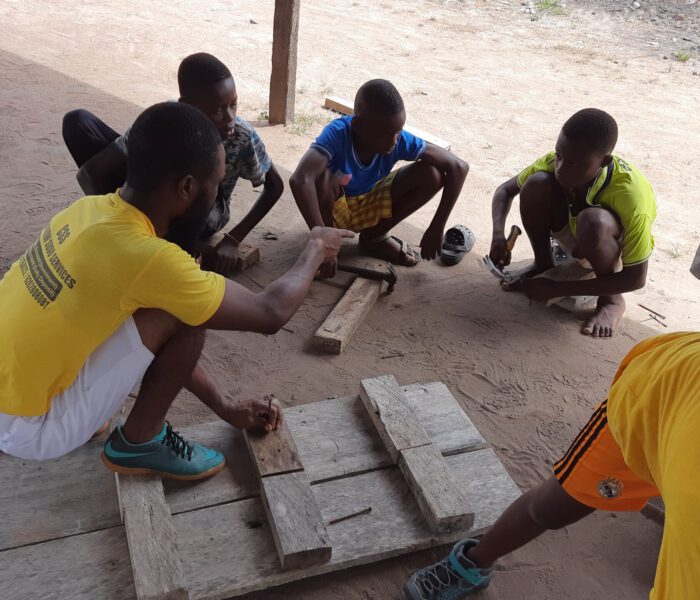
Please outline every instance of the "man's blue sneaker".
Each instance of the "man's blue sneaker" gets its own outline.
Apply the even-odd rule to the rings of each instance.
[[[466,553],[470,548],[476,545],[478,541],[471,539],[466,539],[456,543],[449,555],[439,562],[415,572],[404,586],[402,593],[402,600],[459,600],[486,588],[490,583],[492,568],[482,569],[476,566],[472,561],[467,558]]]
[[[155,473],[167,478],[186,480],[196,480],[208,477],[222,469],[225,463],[224,457],[219,451],[194,443],[186,442],[166,421],[160,434],[148,442],[140,444],[131,444],[124,437],[121,426],[116,427],[105,444],[102,456],[103,462],[108,469],[121,474],[132,474]]]

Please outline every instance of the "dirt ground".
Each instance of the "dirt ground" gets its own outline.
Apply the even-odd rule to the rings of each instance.
[[[451,221],[472,227],[478,245],[457,268],[425,263],[412,270],[402,269],[395,294],[379,301],[343,356],[323,356],[310,348],[309,338],[340,296],[346,280],[314,283],[310,296],[286,329],[275,336],[211,332],[205,352],[207,365],[232,398],[273,393],[290,405],[358,392],[359,378],[393,372],[401,383],[444,380],[495,450],[518,485],[527,490],[542,479],[604,395],[619,361],[634,343],[657,333],[695,328],[700,319],[699,284],[687,271],[700,237],[698,199],[700,122],[698,4],[693,1],[632,3],[588,0],[567,4],[505,0],[439,1],[303,0],[300,25],[296,123],[288,128],[260,125],[259,131],[280,171],[287,177],[310,142],[330,116],[319,107],[327,93],[352,98],[357,87],[373,76],[390,78],[403,93],[410,123],[452,141],[453,151],[471,163],[471,173]],[[265,119],[269,81],[273,2],[177,0],[142,3],[70,1],[1,0],[0,13],[0,268],[3,272],[34,239],[51,215],[79,196],[74,167],[61,139],[61,114],[74,107],[88,107],[119,129],[128,125],[144,106],[177,96],[175,73],[180,59],[195,51],[211,51],[232,68],[237,80],[242,115],[256,122]],[[581,316],[527,302],[523,296],[503,293],[477,260],[489,249],[491,196],[496,186],[552,147],[561,124],[572,112],[587,105],[606,109],[617,118],[621,132],[617,152],[636,164],[652,181],[658,196],[659,215],[654,228],[657,247],[651,259],[647,288],[628,296],[628,310],[614,339],[596,340],[579,335]],[[485,599],[556,598],[644,598],[652,583],[662,528],[636,514],[598,514],[577,525],[547,535],[501,561]],[[410,571],[445,552],[442,548],[266,591],[252,598],[376,600],[395,597]],[[304,239],[304,224],[287,189],[279,204],[249,239],[261,246],[263,261],[239,280],[255,290],[271,281],[291,264]],[[212,413],[184,393],[173,408],[172,419],[177,425],[213,419]],[[396,230],[409,241],[417,243],[435,208],[435,200]],[[256,195],[245,181],[236,190],[234,213],[240,216]],[[640,302],[667,316],[665,328],[649,319]],[[523,240],[515,249],[514,262],[531,257],[529,245]],[[262,239],[269,230],[280,235],[277,241]],[[517,200],[510,222],[518,222]]]

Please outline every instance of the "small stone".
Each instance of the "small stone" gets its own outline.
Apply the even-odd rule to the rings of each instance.
[[[641,6],[640,2],[636,0],[632,3],[632,6],[636,9],[640,8]]]
[[[252,24],[258,24],[258,22],[253,19],[249,19],[249,23]]]

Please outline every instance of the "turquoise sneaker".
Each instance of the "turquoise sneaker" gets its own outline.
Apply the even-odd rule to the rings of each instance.
[[[167,478],[186,480],[196,480],[208,477],[222,469],[225,463],[224,457],[219,451],[194,443],[188,442],[166,422],[160,434],[148,442],[141,444],[131,444],[124,438],[121,425],[115,428],[105,444],[102,454],[102,461],[108,469],[121,474],[132,474],[155,473]]]
[[[484,589],[489,585],[493,568],[481,569],[466,557],[466,551],[478,543],[475,539],[466,539],[456,543],[449,555],[439,562],[418,571],[413,574],[405,585],[402,592],[402,600],[459,600]]]

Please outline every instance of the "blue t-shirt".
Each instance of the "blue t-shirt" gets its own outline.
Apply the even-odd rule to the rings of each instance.
[[[328,169],[344,184],[345,195],[350,196],[357,196],[367,193],[382,179],[387,176],[398,161],[414,161],[419,159],[427,146],[425,141],[403,130],[400,135],[396,145],[392,152],[388,154],[378,154],[374,156],[369,165],[364,165],[357,156],[352,143],[351,126],[352,116],[345,116],[334,120],[326,126],[311,147],[325,154],[329,159]]]

